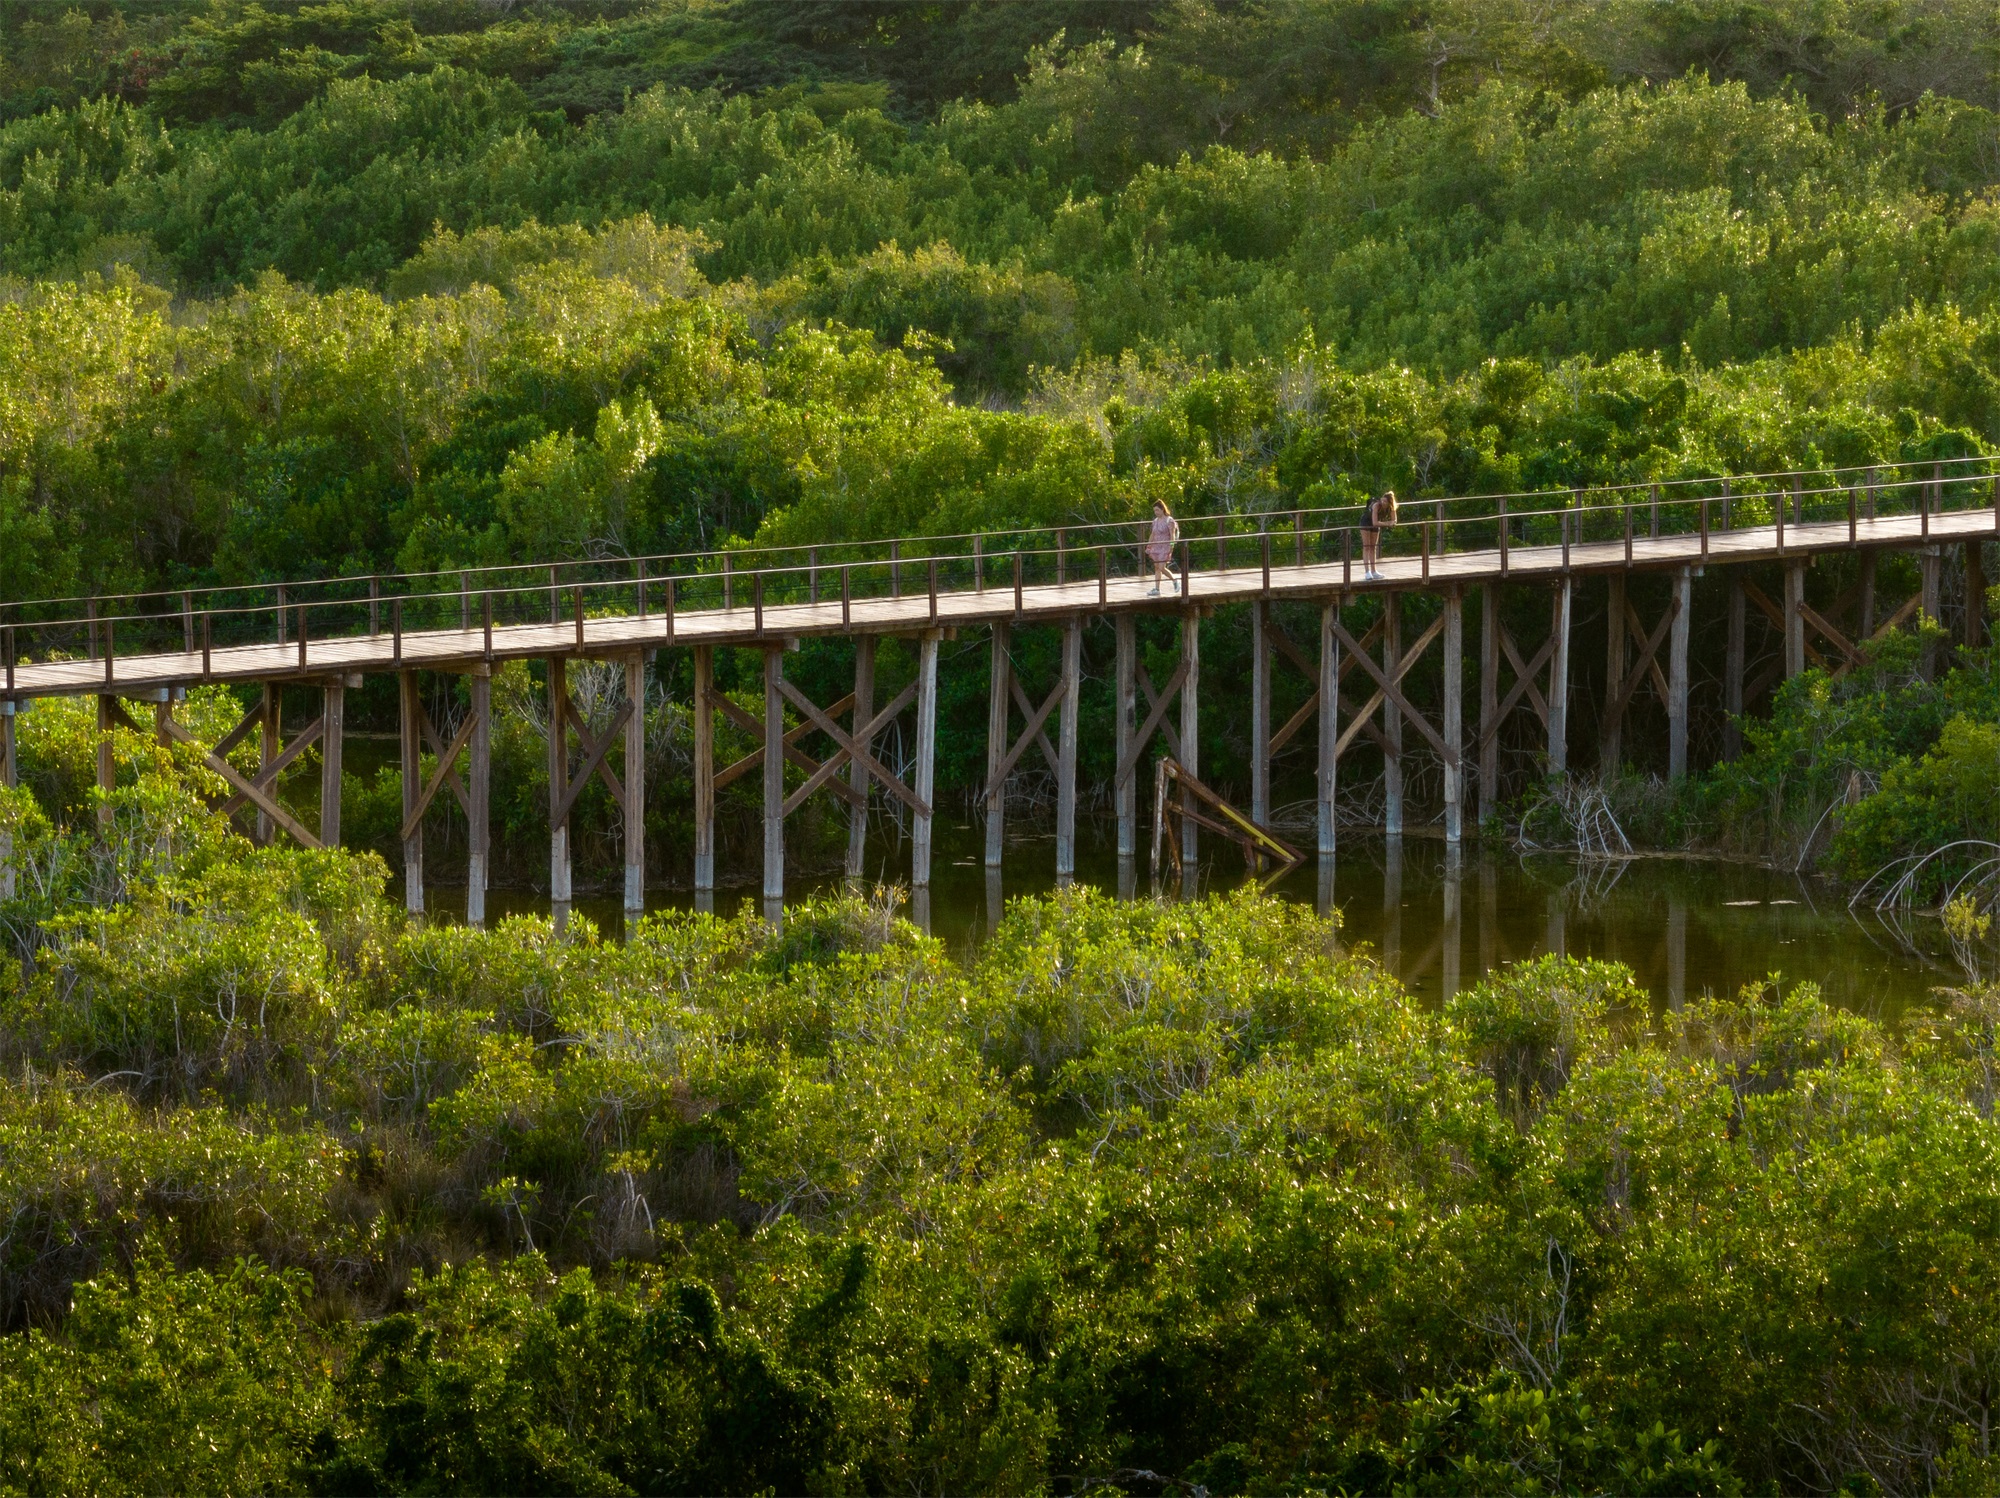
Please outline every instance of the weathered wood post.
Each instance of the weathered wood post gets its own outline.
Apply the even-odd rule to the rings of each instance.
[[[913,814],[912,859],[912,889],[927,893],[930,881],[934,800],[938,654],[942,631],[925,630],[920,636],[916,710],[916,755],[914,792],[922,808]]]
[[[111,735],[114,722],[115,695],[99,694],[97,698],[97,732],[95,766],[97,787],[107,798],[115,788],[115,760]],[[113,811],[106,799],[98,806],[97,819],[101,835],[109,837],[113,826]]]
[[[1784,637],[1784,664],[1786,679],[1791,679],[1803,673],[1806,665],[1804,603],[1805,560],[1790,560],[1784,564],[1783,593]]]
[[[1479,734],[1479,814],[1482,819],[1492,815],[1498,807],[1498,678],[1501,652],[1499,615],[1500,587],[1497,581],[1488,581],[1482,587]]]
[[[1326,600],[1321,607],[1318,686],[1316,819],[1317,849],[1322,864],[1330,868],[1335,855],[1337,840],[1336,808],[1340,661],[1338,636],[1334,633],[1339,611],[1338,596]]]
[[[713,646],[697,645],[693,650],[694,884],[698,901],[713,894],[715,882],[714,712],[710,704],[713,673]]]
[[[1010,628],[1005,622],[996,622],[991,626],[988,723],[986,760],[987,784],[984,864],[989,868],[999,868],[1003,861],[1005,826],[1005,787],[999,776],[1009,748],[1009,704],[1011,675]]]
[[[1673,584],[1674,615],[1670,628],[1670,650],[1668,679],[1669,779],[1678,782],[1686,777],[1688,764],[1689,692],[1689,648],[1693,569],[1685,566],[1675,570]]]
[[[1061,667],[1063,696],[1059,712],[1057,817],[1056,832],[1056,875],[1058,883],[1066,884],[1073,878],[1075,869],[1075,833],[1080,695],[1080,666],[1082,623],[1080,616],[1072,616],[1064,622]]]
[[[1616,773],[1622,761],[1622,710],[1619,697],[1627,666],[1626,616],[1626,580],[1623,574],[1610,574],[1607,579],[1607,645],[1603,717],[1600,727],[1600,774],[1607,777]]]
[[[482,926],[485,919],[485,899],[489,881],[491,757],[490,719],[491,681],[489,669],[481,665],[469,677],[470,710],[474,724],[468,746],[470,757],[466,807],[469,826],[469,853],[466,904],[467,925]]]
[[[1574,580],[1565,574],[1557,583],[1552,608],[1552,647],[1548,698],[1548,758],[1550,775],[1558,777],[1567,776],[1567,754],[1570,669],[1570,642]]]
[[[269,681],[262,685],[261,710],[259,724],[260,757],[259,762],[260,776],[271,769],[282,749],[281,734],[282,689]],[[275,824],[267,813],[259,811],[256,818],[256,842],[258,846],[269,846],[275,835]],[[274,780],[267,788],[271,795],[276,796],[276,785]]]
[[[850,806],[849,838],[845,874],[850,880],[861,880],[865,871],[868,813],[867,798],[871,788],[871,776],[858,758],[850,766],[850,784],[861,800]],[[874,685],[878,640],[874,635],[857,636],[852,723],[858,741],[865,726],[873,717]],[[865,750],[873,748],[871,739],[858,745]]]
[[[1443,927],[1441,939],[1441,983],[1442,999],[1447,1003],[1456,994],[1461,984],[1463,852],[1456,842],[1447,844],[1443,892]]]
[[[1199,717],[1198,708],[1200,617],[1198,611],[1191,610],[1183,614],[1181,625],[1181,651],[1186,670],[1180,697],[1180,736],[1183,766],[1190,775],[1199,777]],[[1192,871],[1198,857],[1198,828],[1191,816],[1182,816],[1182,854],[1184,870]]]
[[[1740,568],[1730,568],[1724,684],[1726,722],[1724,729],[1724,759],[1733,760],[1740,755],[1742,746],[1741,719],[1744,709],[1744,682],[1746,663],[1746,598]]]
[[[1926,546],[1920,550],[1919,557],[1921,584],[1921,608],[1925,617],[1933,623],[1941,623],[1941,595],[1942,549],[1936,546]],[[1927,681],[1935,677],[1937,666],[1936,644],[1927,641],[1922,650],[1920,660],[1920,675]]]
[[[784,700],[781,692],[783,649],[781,644],[763,651],[764,719],[763,798],[764,827],[762,887],[766,919],[775,923],[781,918],[784,883]]]
[[[398,674],[400,709],[399,723],[403,818],[408,831],[403,841],[406,888],[406,910],[412,914],[422,914],[425,908],[424,883],[424,847],[421,820],[413,822],[422,795],[421,726],[423,709],[415,671],[403,671]]]
[[[1252,820],[1261,825],[1268,824],[1270,808],[1271,666],[1271,647],[1267,637],[1269,605],[1268,600],[1260,598],[1250,604],[1252,659],[1250,757],[1251,796],[1250,813]]]
[[[1403,724],[1400,708],[1385,696],[1382,707],[1384,735],[1387,741],[1384,768],[1385,802],[1385,832],[1392,837],[1399,837],[1404,827]],[[1402,660],[1402,637],[1399,593],[1384,594],[1383,615],[1384,627],[1382,649],[1385,678],[1399,685]]]
[[[556,656],[548,659],[548,767],[550,819],[550,892],[553,921],[558,931],[566,927],[573,896],[567,800],[568,764],[568,695],[565,657]]]
[[[321,753],[321,782],[319,836],[322,844],[328,848],[339,847],[341,836],[342,786],[344,725],[344,683],[327,684],[323,690]]]
[[[624,911],[628,924],[643,916],[645,901],[645,813],[646,775],[645,658],[637,652],[626,660],[624,670],[626,698],[632,709],[625,728],[624,763]]]
[[[1455,848],[1463,837],[1463,725],[1462,721],[1463,615],[1463,593],[1455,584],[1444,595],[1442,738],[1444,742],[1443,785],[1446,841]],[[1455,923],[1456,897],[1448,893],[1448,909]],[[1455,953],[1450,961],[1455,969]]]
[[[1125,766],[1131,753],[1136,727],[1134,720],[1136,685],[1136,626],[1131,614],[1120,613],[1114,620],[1116,651],[1115,676],[1115,752],[1117,765]],[[1114,785],[1117,826],[1117,853],[1122,865],[1136,859],[1136,792],[1137,770],[1133,765]]]
[[[16,723],[18,704],[10,699],[0,701],[0,788],[11,790],[18,786],[18,757]],[[0,900],[12,900],[16,893],[16,874],[14,862],[14,839],[11,830],[0,830]]]

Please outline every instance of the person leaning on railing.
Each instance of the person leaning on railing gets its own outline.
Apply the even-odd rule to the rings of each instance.
[[[1398,513],[1396,493],[1392,490],[1385,490],[1368,504],[1364,513],[1361,531],[1365,579],[1379,579],[1381,575],[1377,569],[1382,527],[1397,524]]]

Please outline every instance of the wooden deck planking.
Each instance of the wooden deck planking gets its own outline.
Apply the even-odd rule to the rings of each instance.
[[[303,667],[295,643],[216,647],[205,676],[199,651],[118,657],[108,684],[101,659],[18,663],[12,695],[15,699],[99,693],[139,694],[206,681],[238,683],[328,678],[400,670],[468,670],[487,663],[552,656],[613,658],[669,646],[776,647],[789,638],[854,634],[897,634],[1007,622],[1050,622],[1077,614],[1179,607],[1184,601],[1171,590],[1155,596],[1148,577],[1109,578],[1100,601],[1100,582],[1093,576],[1064,584],[1028,584],[1017,612],[1011,585],[938,593],[934,620],[927,592],[852,599],[844,620],[840,600],[766,605],[760,637],[752,606],[677,612],[670,639],[666,615],[587,618],[581,646],[573,623],[494,626],[489,656],[483,627],[404,632],[399,659],[390,633],[311,640]],[[1510,545],[1504,574],[1498,549],[1434,554],[1426,572],[1419,556],[1384,557],[1381,580],[1365,581],[1338,562],[1272,566],[1268,593],[1259,566],[1193,572],[1190,600],[1200,608],[1266,597],[1324,598],[1335,593],[1407,592],[1505,579],[1510,582],[1553,579],[1567,570],[1561,545]],[[1846,519],[1786,525],[1782,552],[1774,525],[1710,532],[1705,554],[1699,534],[1633,539],[1630,566],[1635,569],[1763,561],[1863,548],[1951,543],[1991,535],[1998,529],[1992,509],[1931,514],[1926,535],[1919,515],[1901,515],[1857,522],[1852,535]],[[1567,572],[1600,573],[1627,567],[1624,539],[1575,543],[1568,550]]]

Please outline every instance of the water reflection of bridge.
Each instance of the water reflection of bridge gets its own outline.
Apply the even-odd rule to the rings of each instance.
[[[1729,580],[1721,709],[1731,727],[1779,676],[1858,665],[1865,644],[1918,613],[1940,619],[1949,556],[1963,555],[1962,639],[1980,639],[1981,545],[2000,530],[2000,459],[1980,458],[1860,469],[1680,480],[1594,490],[1409,501],[1372,578],[1360,566],[1357,507],[1190,519],[1164,597],[1144,574],[1130,522],[990,534],[859,542],[0,605],[0,774],[15,781],[15,714],[39,697],[93,695],[98,701],[100,784],[114,782],[116,727],[186,744],[228,785],[223,806],[265,840],[280,831],[310,847],[339,838],[344,696],[372,672],[399,677],[404,864],[411,909],[423,908],[425,815],[447,790],[469,822],[468,917],[483,920],[491,791],[490,682],[494,666],[518,659],[545,662],[552,893],[559,911],[570,898],[569,822],[580,792],[596,779],[622,810],[627,909],[642,908],[645,867],[645,691],[659,651],[690,656],[695,886],[716,885],[715,792],[752,773],[762,781],[764,896],[783,896],[786,821],[813,796],[834,796],[849,808],[851,872],[857,873],[872,806],[909,818],[912,887],[929,885],[940,641],[970,629],[988,632],[987,862],[1001,859],[1008,784],[1037,759],[1056,781],[1057,873],[1073,868],[1084,628],[1108,620],[1115,638],[1113,791],[1121,856],[1137,854],[1141,765],[1158,742],[1198,774],[1203,622],[1240,622],[1250,632],[1249,812],[1269,819],[1272,759],[1295,740],[1314,743],[1317,850],[1329,862],[1337,844],[1340,762],[1359,746],[1379,754],[1382,828],[1402,831],[1410,757],[1434,770],[1447,843],[1498,801],[1504,727],[1531,713],[1541,774],[1566,775],[1571,747],[1572,624],[1580,587],[1603,590],[1605,658],[1595,734],[1600,764],[1622,764],[1628,711],[1643,696],[1664,710],[1666,773],[1677,779],[1689,768],[1690,635],[1696,574],[1720,568]],[[255,685],[259,698],[221,742],[201,745],[173,713],[190,684]],[[853,646],[853,690],[822,705],[787,677],[786,653],[829,640]],[[576,662],[618,662],[624,694],[609,714],[587,715],[567,684]],[[1031,690],[1016,668],[1015,633],[1038,627],[1061,632],[1055,679]],[[321,811],[311,829],[279,794],[280,776],[318,747]],[[761,653],[761,704],[716,689],[716,651]],[[1877,557],[1915,552],[1920,585],[1893,609],[1875,595]],[[1156,683],[1138,649],[1138,622],[1153,615],[1172,620],[1179,650]],[[1858,556],[1857,578],[1839,598],[1809,597],[1809,568],[1829,552]],[[1519,641],[1503,615],[1502,598],[1531,588],[1547,595],[1547,631]],[[1783,638],[1781,658],[1753,676],[1745,641],[1753,608]],[[434,720],[419,682],[429,672],[464,678],[456,719]],[[1476,590],[1480,614],[1471,725],[1467,721],[1464,603]],[[1318,639],[1295,643],[1272,610],[1289,602],[1317,610]],[[1274,725],[1274,671],[1304,676],[1304,703]],[[881,640],[908,641],[906,680],[877,681]],[[319,713],[285,740],[284,696],[314,692]],[[749,751],[718,765],[718,724],[747,737]],[[1634,579],[1663,578],[1663,603],[1649,620]],[[881,746],[895,724],[910,753],[891,765]],[[229,755],[254,736],[256,769],[238,769]],[[1777,599],[1750,574],[1776,567]],[[152,704],[150,725],[132,717],[131,703]],[[1197,829],[1180,829],[1192,865]]]

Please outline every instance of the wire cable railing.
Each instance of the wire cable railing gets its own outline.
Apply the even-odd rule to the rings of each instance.
[[[217,651],[249,645],[289,647],[300,670],[310,670],[315,643],[388,637],[391,665],[400,665],[405,635],[452,631],[480,634],[491,657],[494,631],[522,625],[568,626],[581,650],[591,619],[662,619],[669,640],[678,613],[747,610],[759,636],[767,608],[840,601],[844,625],[856,603],[927,596],[933,620],[940,595],[1001,592],[1096,580],[1104,597],[1111,580],[1147,575],[1146,521],[1123,520],[933,536],[778,545],[745,544],[709,551],[0,603],[0,691],[15,692],[17,666],[58,659],[103,661],[103,681],[116,682],[118,656],[181,656],[207,678]],[[1415,559],[1424,580],[1434,558],[1469,552],[1497,553],[1503,575],[1515,549],[1559,548],[1565,566],[1573,547],[1622,541],[1628,563],[1643,541],[1699,536],[1704,556],[1714,538],[1750,528],[1776,527],[1781,550],[1788,528],[1844,521],[1854,543],[1864,522],[1914,514],[1924,537],[1934,516],[1986,509],[2000,530],[2000,457],[1974,458],[1411,500],[1379,538],[1383,560]],[[1174,566],[1182,579],[1243,571],[1339,563],[1352,580],[1364,504],[1183,517]]]

